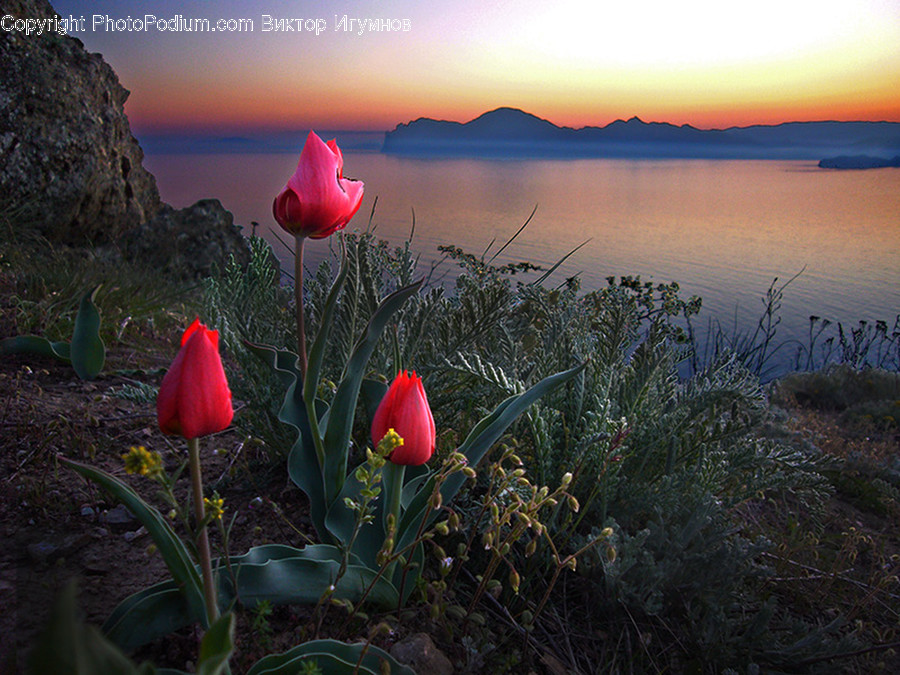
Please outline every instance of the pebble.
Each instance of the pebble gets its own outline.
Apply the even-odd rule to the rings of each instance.
[[[138,530],[131,531],[124,533],[123,537],[125,541],[130,542],[148,533],[145,527],[141,526]]]
[[[121,526],[130,524],[135,520],[133,516],[124,505],[120,504],[100,515],[100,521],[105,524],[111,526]]]

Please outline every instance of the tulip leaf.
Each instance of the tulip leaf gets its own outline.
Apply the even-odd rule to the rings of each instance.
[[[157,672],[148,662],[138,667],[117,647],[106,638],[93,626],[83,624],[78,618],[76,598],[76,586],[73,581],[65,587],[51,611],[49,622],[39,637],[28,661],[27,673],[34,675],[42,675],[46,673],[66,673],[74,675],[92,675],[99,673],[114,675],[151,675]]]
[[[318,332],[310,350],[307,368],[307,373],[303,392],[305,400],[310,400],[315,397],[319,379],[320,372],[333,322],[333,318],[338,298],[348,275],[349,269],[348,259],[343,238],[341,238],[342,250],[342,258],[339,273],[332,285],[323,308]]]
[[[125,505],[147,530],[157,547],[174,579],[184,590],[188,604],[199,616],[205,616],[203,596],[201,581],[188,550],[157,510],[149,505],[132,489],[113,476],[99,469],[61,457],[60,461],[88,479],[98,484]]]
[[[215,621],[202,638],[200,648],[197,675],[220,675],[230,672],[228,668],[228,662],[234,647],[233,641],[235,618],[232,613],[228,612]]]
[[[30,335],[7,338],[0,342],[0,354],[28,354],[55,358],[66,363],[71,363],[70,350],[70,343],[62,341],[52,342],[43,337]]]
[[[379,404],[388,390],[388,385],[378,380],[368,379],[363,379],[360,392],[363,403],[369,422],[373,421],[376,410]]]
[[[285,388],[289,387],[295,380],[299,372],[298,355],[288,349],[280,350],[270,346],[257,344],[244,340],[244,345],[248,350],[270,366]]]
[[[357,343],[346,365],[343,377],[330,407],[325,435],[325,462],[324,475],[327,504],[331,504],[340,492],[347,474],[347,461],[354,418],[362,380],[369,360],[383,332],[393,315],[400,310],[404,303],[419,290],[424,280],[420,280],[389,295],[383,300],[371,317],[362,336]]]
[[[129,651],[149,642],[162,638],[177,630],[194,622],[193,616],[198,618],[206,614],[192,614],[187,605],[184,595],[174,581],[169,580],[152,586],[128,597],[119,604],[106,620],[102,628],[107,637],[122,648]]]
[[[385,607],[397,607],[399,594],[390,583],[362,564],[359,558],[351,554],[344,575],[337,580],[342,561],[341,550],[331,545],[315,545],[299,549],[282,545],[267,545],[253,548],[244,555],[230,557],[230,571],[222,560],[216,561],[215,575],[220,610],[225,610],[237,601],[249,607],[265,601],[274,604],[316,604],[331,584],[335,586],[334,597],[358,602],[365,596],[368,602]],[[130,650],[180,629],[198,620],[202,613],[191,613],[182,594],[172,579],[143,590],[127,598],[111,614],[104,626],[108,636],[123,648]]]
[[[488,451],[500,438],[514,421],[535,402],[557,387],[569,381],[582,372],[587,365],[584,363],[569,370],[554,374],[545,378],[521,394],[512,396],[501,402],[493,412],[484,418],[474,427],[458,450],[467,457],[468,464],[473,467],[477,465]],[[434,487],[434,482],[431,478],[413,499],[402,518],[398,531],[398,546],[402,547],[412,542],[421,521],[429,508],[429,503]],[[460,471],[448,477],[441,487],[442,502],[449,505],[467,478]],[[434,521],[437,512],[428,513],[428,522]]]
[[[412,554],[407,556],[411,562],[406,567],[397,572],[400,577],[398,585],[401,596],[401,606],[404,606],[412,593],[416,588],[423,569],[425,560],[424,547],[423,543],[419,542],[413,549]]]
[[[84,380],[92,380],[101,372],[105,361],[105,347],[99,332],[101,319],[99,312],[94,303],[95,296],[100,287],[99,285],[83,296],[76,317],[71,346],[71,359],[72,365],[78,377]]]
[[[317,664],[319,671],[333,675],[351,675],[358,673],[369,675],[379,675],[384,672],[389,672],[393,675],[416,675],[412,669],[400,663],[385,651],[371,644],[348,644],[330,639],[322,639],[304,643],[283,653],[269,655],[256,662],[246,675],[295,675],[304,672],[304,663]]]
[[[245,342],[248,349],[271,367],[287,390],[282,407],[279,413],[279,420],[293,426],[298,434],[298,438],[292,447],[288,456],[288,472],[293,482],[302,489],[309,499],[311,520],[321,539],[329,537],[325,524],[326,507],[325,490],[321,470],[313,470],[320,465],[308,418],[307,406],[302,398],[298,359],[297,355],[287,350],[277,350],[272,347]],[[324,413],[324,402],[316,400],[317,414],[321,419]]]

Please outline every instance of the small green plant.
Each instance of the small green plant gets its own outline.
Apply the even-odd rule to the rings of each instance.
[[[75,321],[71,342],[57,341],[53,342],[43,337],[30,335],[8,338],[0,341],[0,354],[25,354],[49,357],[71,364],[79,378],[92,381],[102,371],[105,360],[105,345],[100,336],[100,315],[94,302],[99,285],[83,295]]]

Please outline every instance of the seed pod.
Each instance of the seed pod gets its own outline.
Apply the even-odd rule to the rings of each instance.
[[[431,498],[430,505],[433,510],[437,510],[441,508],[442,504],[442,495],[439,489],[436,489],[433,494]]]
[[[458,605],[451,605],[446,608],[446,614],[451,618],[460,621],[464,619],[466,615],[466,611],[462,606]]]
[[[520,576],[515,569],[511,569],[509,577],[509,582],[511,587],[517,595],[519,591],[520,580]]]

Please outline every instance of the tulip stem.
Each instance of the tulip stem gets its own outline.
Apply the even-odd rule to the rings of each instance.
[[[191,478],[194,513],[198,529],[195,533],[197,544],[199,563],[201,569],[204,597],[206,607],[208,623],[210,626],[218,617],[218,612],[215,588],[213,582],[209,541],[205,522],[205,512],[199,452],[199,438],[187,439],[189,451],[189,461]]]
[[[301,382],[305,381],[307,369],[307,357],[303,297],[303,248],[305,237],[299,235],[295,237],[295,269],[294,278],[297,332],[299,365],[301,378]]]
[[[394,537],[395,547],[398,542],[397,535],[400,529],[400,522],[401,499],[406,466],[402,464],[397,464],[388,460],[383,469],[386,488],[388,522],[393,521],[393,533],[388,529],[388,536]],[[385,572],[385,577],[391,582],[396,561],[395,559],[388,566]]]

